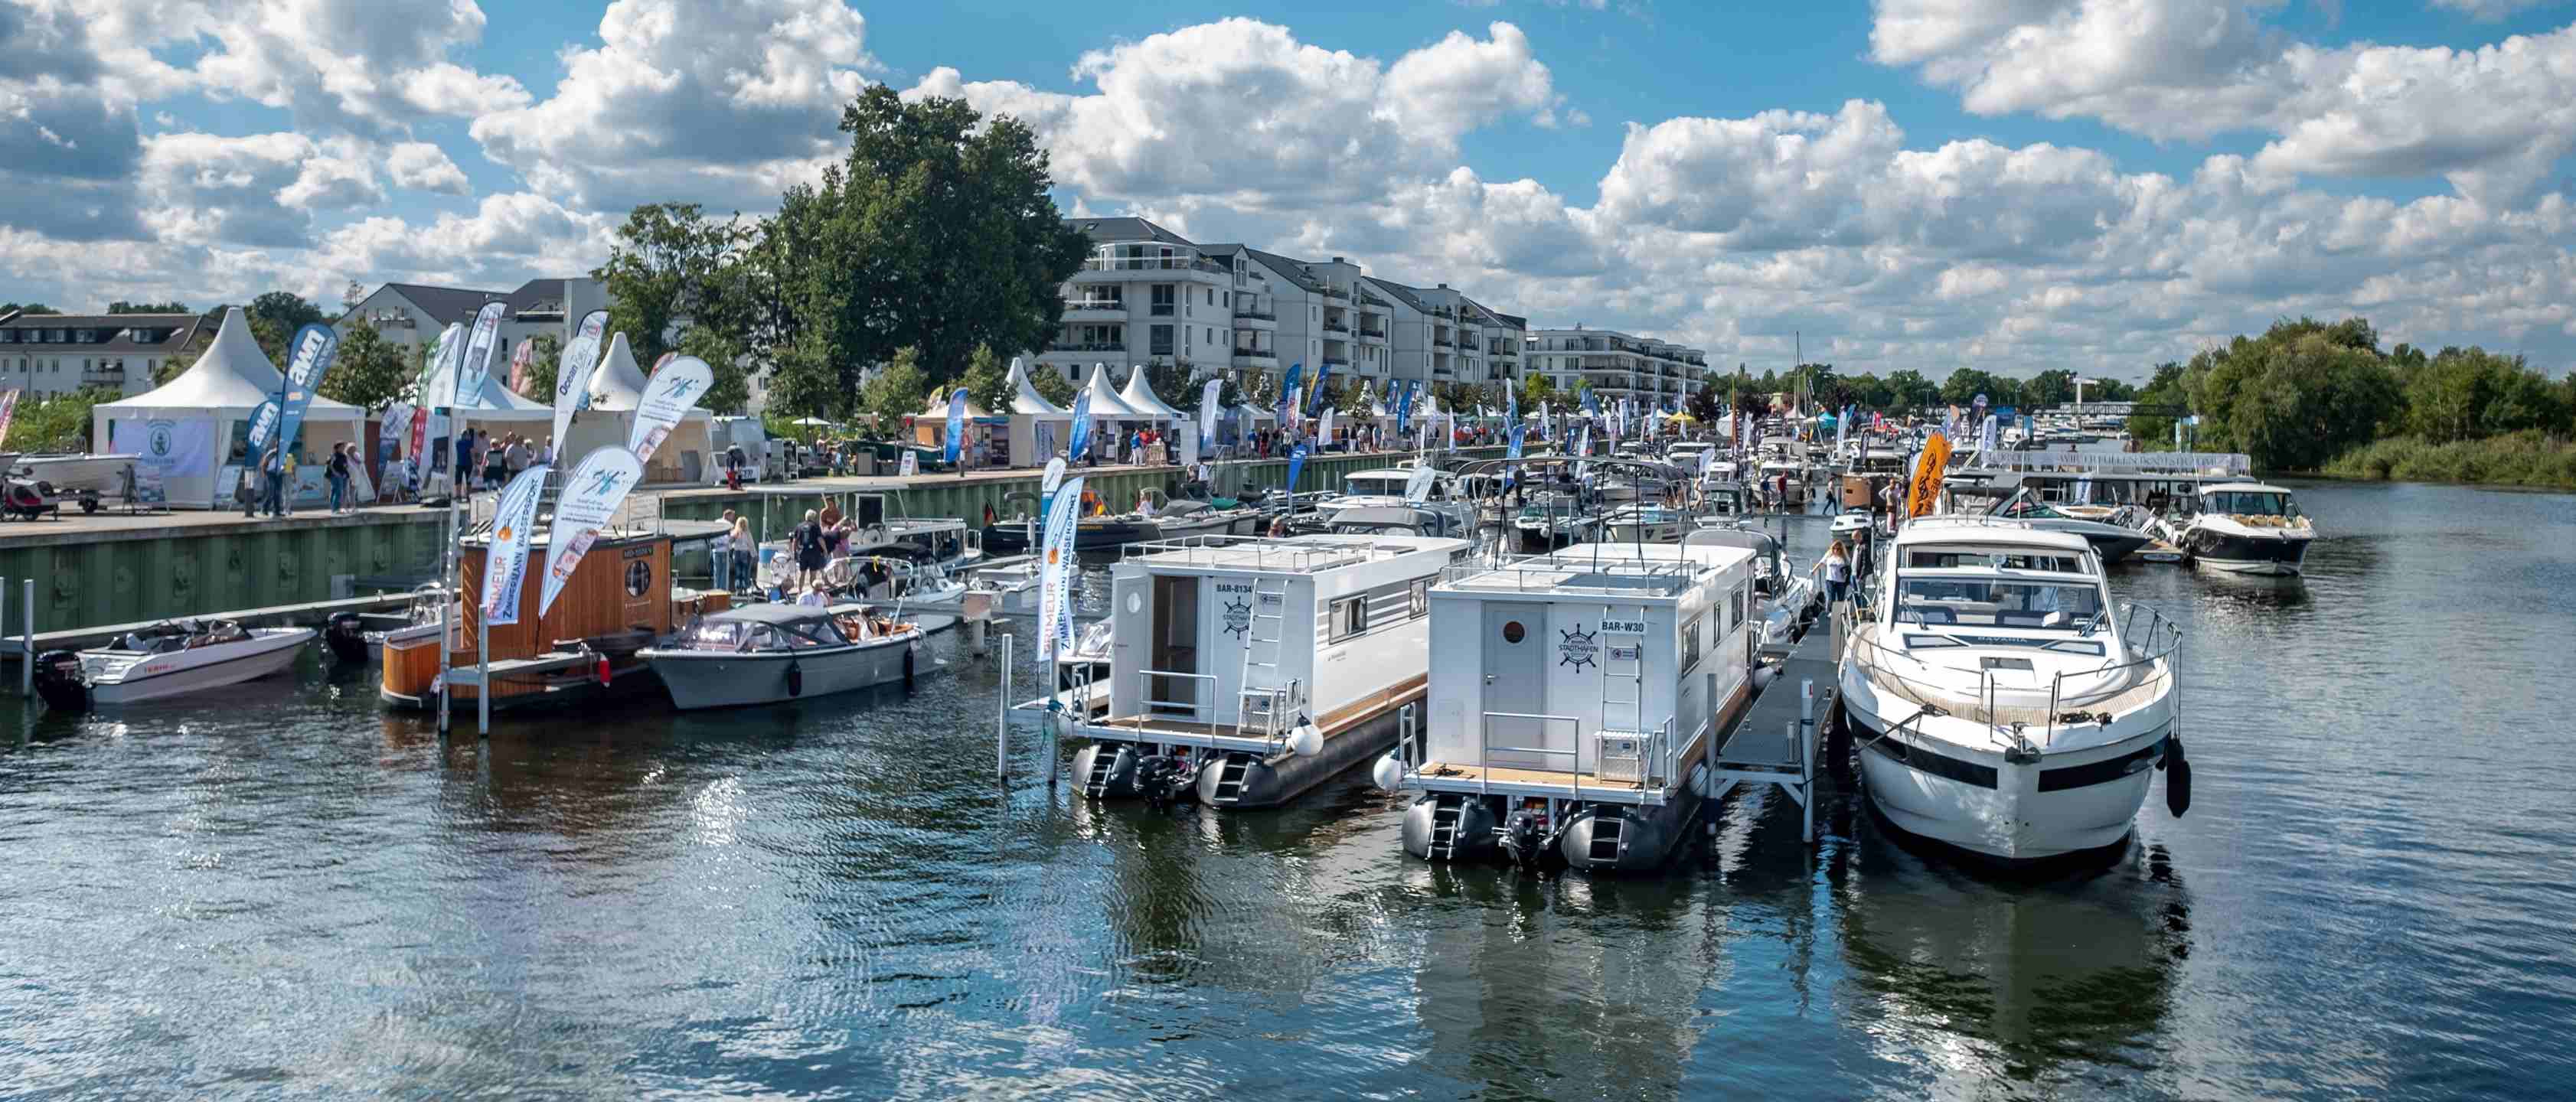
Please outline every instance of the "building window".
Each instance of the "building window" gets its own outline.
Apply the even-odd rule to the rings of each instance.
[[[1702,653],[1703,624],[1708,617],[1704,614],[1693,618],[1683,627],[1680,669],[1685,673],[1696,667]]]
[[[1175,286],[1170,284],[1154,284],[1150,290],[1150,314],[1158,316],[1171,316],[1175,311]]]
[[[1149,354],[1159,356],[1174,355],[1174,340],[1173,325],[1151,325],[1149,336]]]
[[[1335,601],[1332,605],[1332,627],[1330,639],[1336,642],[1358,636],[1366,632],[1368,625],[1367,599],[1364,595]]]

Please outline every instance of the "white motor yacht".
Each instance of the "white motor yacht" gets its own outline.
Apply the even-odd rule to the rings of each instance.
[[[2082,537],[2000,520],[1938,517],[1909,521],[1900,531],[1842,661],[1840,686],[1871,800],[1896,828],[1987,857],[2020,862],[2100,849],[2126,838],[2148,789],[2152,770],[2180,761],[2179,698],[2171,667],[2181,631],[2150,609],[2114,616],[2099,558]],[[2188,803],[2186,766],[2169,780],[2168,801],[2178,815]]]
[[[200,622],[182,619],[125,634],[108,647],[78,651],[55,651],[39,656],[33,678],[36,689],[51,707],[77,711],[92,704],[116,705],[161,699],[266,677],[289,669],[304,646],[319,634],[312,628],[244,628],[231,621]]]
[[[2312,522],[2301,513],[2290,491],[2282,487],[2250,482],[2224,482],[2200,487],[2196,514],[2178,531],[2177,546],[2197,564],[2228,573],[2293,577],[2302,573],[2304,556],[2316,536]]]

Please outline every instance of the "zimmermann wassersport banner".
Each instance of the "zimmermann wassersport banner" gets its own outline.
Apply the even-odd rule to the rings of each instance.
[[[663,363],[648,381],[639,399],[636,419],[630,430],[629,448],[639,460],[647,460],[699,397],[706,393],[712,382],[712,368],[700,358],[680,355]]]
[[[1067,456],[1073,461],[1079,461],[1087,451],[1092,433],[1090,410],[1090,392],[1087,387],[1077,395],[1072,411],[1073,420]]]
[[[524,575],[536,519],[549,466],[541,463],[525,470],[508,484],[497,502],[492,539],[486,557],[481,608],[486,624],[503,625],[518,623]]]
[[[1084,477],[1073,477],[1059,486],[1047,508],[1041,543],[1041,657],[1050,660],[1072,645],[1072,579],[1076,570],[1074,549]]]
[[[549,609],[614,511],[642,479],[642,460],[630,451],[601,448],[592,451],[565,481],[549,535],[549,560],[541,593],[540,617]]]
[[[589,407],[590,399],[589,386],[600,357],[608,311],[598,309],[584,316],[573,339],[559,355],[553,409],[553,440],[566,443],[569,426],[575,414]]]

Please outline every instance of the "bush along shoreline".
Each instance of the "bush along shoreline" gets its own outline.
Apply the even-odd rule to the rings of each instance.
[[[2384,439],[2342,453],[2315,472],[2326,477],[2374,481],[2412,481],[2576,491],[2576,441],[2551,438],[2534,430],[2437,444],[2415,436]]]

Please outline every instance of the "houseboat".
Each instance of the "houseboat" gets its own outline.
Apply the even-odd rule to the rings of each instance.
[[[1420,794],[1405,813],[1401,844],[1414,856],[1432,860],[1504,859],[1594,869],[1644,869],[1662,866],[1687,834],[1686,826],[1710,789],[1709,757],[1749,700],[1755,657],[1754,551],[1693,542],[1686,544],[1597,544],[1493,565],[1452,567],[1431,594],[1430,708],[1419,732],[1377,763],[1373,777],[1383,788]]]
[[[1423,699],[1430,646],[1426,595],[1444,567],[1471,554],[1470,540],[1384,535],[1313,535],[1280,539],[1203,538],[1132,545],[1111,572],[1112,628],[1107,693],[1080,684],[1059,693],[1059,702],[1074,702],[1072,733],[1090,741],[1073,758],[1073,777],[1091,797],[1200,802],[1218,808],[1267,807],[1288,801],[1336,773],[1381,753],[1397,739],[1399,714]]]
[[[675,587],[671,567],[675,540],[706,540],[723,526],[712,522],[659,521],[629,521],[600,532],[549,611],[538,615],[549,552],[549,526],[541,524],[533,534],[521,585],[520,622],[491,627],[489,675],[494,712],[646,693],[659,684],[639,652],[671,635],[676,625],[731,606],[727,593],[701,593]],[[435,709],[443,676],[453,708],[474,708],[481,690],[480,601],[470,599],[451,603],[443,620],[451,632],[444,674],[440,667],[442,622],[436,618],[383,635],[380,700],[395,709]],[[488,517],[459,540],[459,593],[480,594],[490,532]]]

